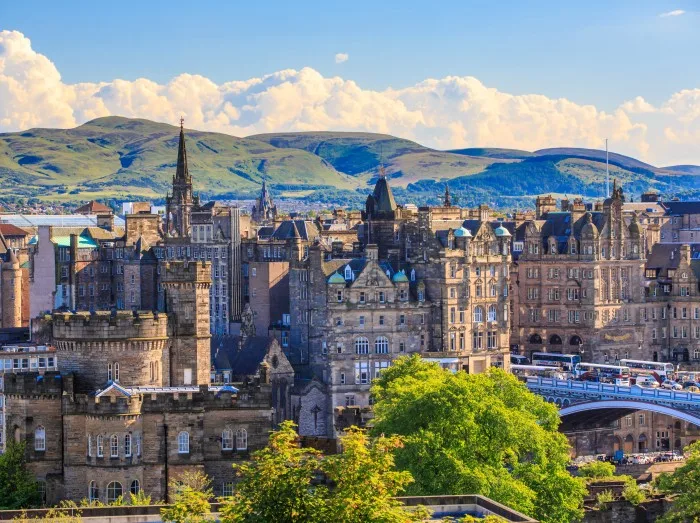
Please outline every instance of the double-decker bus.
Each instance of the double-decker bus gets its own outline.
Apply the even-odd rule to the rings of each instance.
[[[539,377],[557,379],[563,380],[568,378],[567,374],[559,367],[551,367],[531,365],[510,364],[510,372],[520,379],[525,380],[529,377]]]
[[[576,369],[576,373],[577,379],[584,381],[592,381],[602,383],[607,383],[624,386],[630,386],[630,371],[629,367],[620,365],[610,365],[587,363],[579,363]]]
[[[574,372],[577,366],[581,361],[580,355],[574,354],[551,353],[545,352],[536,352],[532,354],[532,364],[538,366],[552,366],[559,367],[569,372]]]
[[[663,382],[664,379],[673,379],[675,372],[675,368],[673,364],[669,363],[639,360],[625,359],[620,359],[620,365],[629,367],[632,379],[641,374],[649,375],[650,374],[656,378],[659,382]]]

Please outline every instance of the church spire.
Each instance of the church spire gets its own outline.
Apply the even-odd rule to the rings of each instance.
[[[175,177],[178,180],[189,181],[190,176],[188,170],[187,157],[184,133],[184,118],[181,117],[180,122],[181,126],[179,139],[179,143],[176,174]]]
[[[450,207],[451,205],[451,200],[449,191],[449,187],[446,183],[445,187],[444,204],[445,207]]]

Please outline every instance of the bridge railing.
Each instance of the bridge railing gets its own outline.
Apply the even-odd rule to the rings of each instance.
[[[610,384],[536,377],[527,377],[527,387],[533,389],[546,389],[551,391],[592,394],[624,396],[640,400],[675,402],[692,404],[700,408],[700,393],[695,393],[684,391],[676,391],[661,389],[646,388],[634,386],[622,386]]]

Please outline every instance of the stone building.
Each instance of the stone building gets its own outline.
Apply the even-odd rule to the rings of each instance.
[[[45,372],[39,380],[35,371],[4,376],[6,427],[9,438],[27,442],[28,467],[42,483],[48,504],[62,499],[111,501],[142,489],[156,499],[168,500],[168,483],[186,470],[199,470],[212,477],[216,495],[230,495],[235,480],[232,464],[248,457],[250,452],[265,445],[270,431],[289,408],[293,371],[279,345],[274,341],[246,359],[247,365],[241,382],[210,386],[212,363],[208,311],[210,272],[207,262],[172,262],[161,264],[166,312],[126,311],[82,313],[58,312],[37,326],[36,337],[48,336],[55,346],[59,372]]]
[[[272,199],[270,192],[268,191],[265,178],[263,180],[260,195],[256,200],[251,212],[251,217],[253,221],[260,224],[273,222],[277,216],[277,208]]]
[[[22,268],[19,256],[20,246],[13,246],[0,231],[0,328],[11,328],[26,327],[29,323],[29,297],[28,272],[26,268]],[[26,259],[23,252],[21,256]]]
[[[605,200],[601,211],[588,211],[582,201],[575,200],[559,212],[556,208],[556,202],[551,196],[538,197],[535,220],[527,221],[518,228],[514,245],[517,261],[512,305],[514,328],[511,335],[511,345],[523,354],[544,351],[582,354],[584,361],[601,362],[625,357],[637,358],[644,341],[644,265],[645,259],[644,236],[635,214],[629,222],[622,215],[623,191],[616,187],[611,198]]]

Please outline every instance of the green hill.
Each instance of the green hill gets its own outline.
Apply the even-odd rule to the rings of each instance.
[[[387,173],[399,202],[438,203],[447,182],[458,201],[465,206],[484,202],[497,207],[529,206],[535,195],[549,192],[597,199],[605,194],[605,151],[571,148],[546,149],[534,152],[493,148],[468,148],[451,151],[437,151],[411,141],[384,134],[331,132],[277,133],[238,138],[224,134],[187,130],[188,159],[196,190],[205,198],[249,197],[256,194],[264,177],[276,195],[332,205],[361,206],[382,167]],[[32,197],[44,200],[130,199],[139,198],[160,199],[169,190],[177,156],[178,127],[146,120],[109,117],[94,120],[73,129],[34,129],[0,136],[0,200]],[[658,168],[629,157],[610,153],[610,173],[632,198],[651,187],[663,194],[700,199],[700,167],[689,165]]]
[[[170,187],[177,157],[178,127],[144,120],[118,117],[98,118],[74,129],[32,129],[25,132],[0,134],[0,177],[5,182],[0,189],[0,197],[12,195],[50,197],[65,199],[100,197],[126,198],[131,196],[162,197]],[[358,181],[337,171],[319,156],[301,150],[277,148],[263,142],[216,133],[186,130],[189,167],[195,181],[195,189],[207,195],[231,193],[254,194],[265,176],[273,184],[281,184],[292,191],[325,188],[352,190],[360,186]]]

